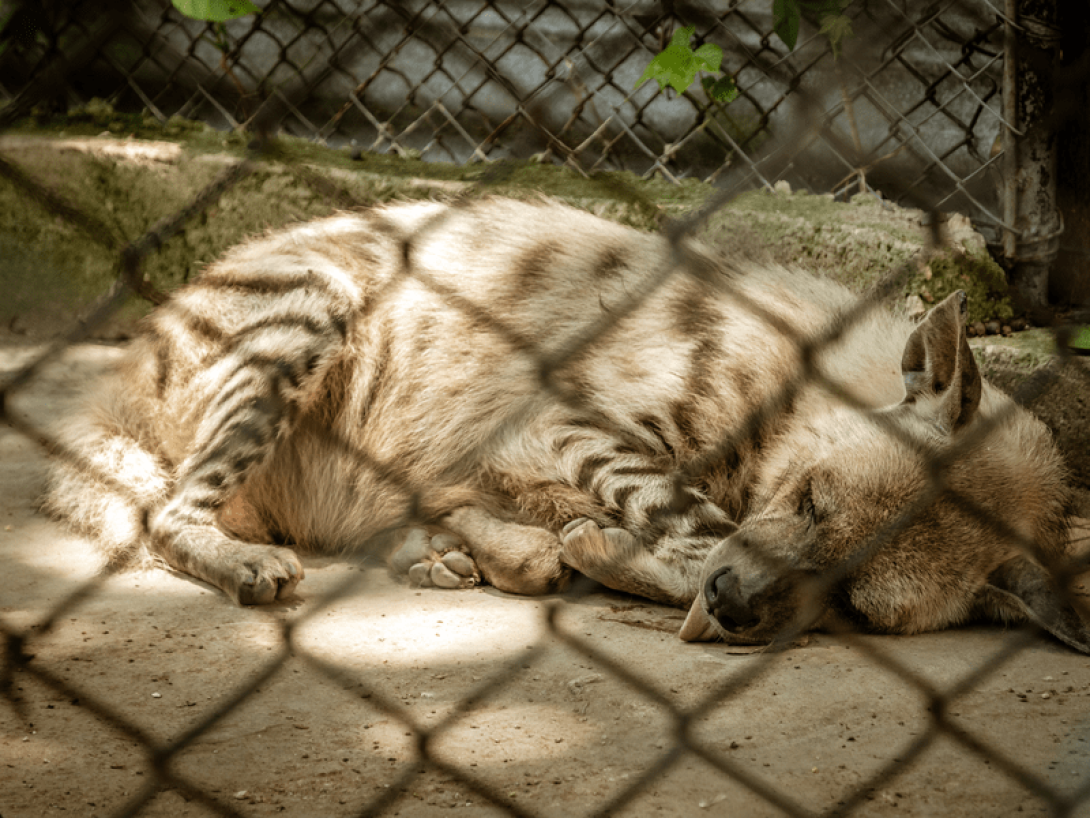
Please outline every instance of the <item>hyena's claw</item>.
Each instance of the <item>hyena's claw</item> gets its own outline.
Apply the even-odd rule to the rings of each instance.
[[[450,533],[440,533],[432,536],[424,528],[415,528],[410,530],[403,543],[389,558],[388,564],[395,573],[407,577],[411,585],[418,587],[436,587],[450,589],[474,587],[480,583],[481,576],[476,564],[469,555],[457,549],[463,547],[463,541]]]

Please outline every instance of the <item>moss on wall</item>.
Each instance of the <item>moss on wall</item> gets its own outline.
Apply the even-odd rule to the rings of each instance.
[[[175,118],[163,124],[149,115],[120,115],[104,102],[94,100],[64,117],[37,115],[0,137],[0,157],[103,224],[102,235],[90,236],[44,209],[10,181],[0,177],[0,284],[7,296],[0,303],[0,334],[32,338],[62,333],[117,277],[118,250],[180,210],[232,163],[246,156],[256,160],[255,169],[144,260],[143,273],[159,290],[168,291],[193,278],[205,264],[248,235],[333,212],[347,200],[366,206],[391,200],[493,194],[521,197],[552,196],[610,219],[644,229],[655,229],[664,216],[689,212],[703,204],[714,188],[690,179],[679,185],[620,172],[587,176],[567,168],[532,162],[502,162],[461,166],[323,147],[301,139],[280,138],[255,157],[247,149],[247,136],[217,132],[202,123]],[[940,255],[925,254],[926,234],[917,214],[864,197],[847,204],[834,202],[829,196],[758,192],[746,193],[713,215],[699,235],[727,253],[751,252],[826,274],[860,291],[888,270],[917,257],[920,271],[907,289],[936,299],[958,286],[973,295],[973,318],[1009,313],[1009,303],[993,301],[1001,292],[1002,272],[986,256],[971,229]],[[123,336],[148,305],[134,300],[103,334]],[[332,197],[307,182],[309,170],[330,181],[341,195]]]
[[[957,290],[964,290],[969,297],[968,310],[968,322],[986,322],[992,319],[1006,320],[1014,315],[1004,271],[983,249],[978,251],[939,255],[931,259],[906,285],[906,292],[920,295],[926,303],[937,303]]]

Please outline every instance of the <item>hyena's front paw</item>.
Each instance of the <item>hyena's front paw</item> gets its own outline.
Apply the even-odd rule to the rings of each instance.
[[[475,561],[460,549],[464,547],[462,541],[454,535],[445,532],[432,535],[424,528],[411,528],[401,546],[390,557],[388,563],[392,570],[399,575],[406,576],[411,584],[418,587],[471,588],[481,583],[481,576]]]
[[[258,545],[238,546],[237,554],[238,560],[231,567],[223,587],[239,604],[246,605],[268,604],[288,598],[305,575],[302,564],[294,552],[287,548]]]
[[[562,563],[611,588],[673,605],[684,605],[691,601],[690,582],[678,568],[656,557],[629,532],[618,528],[601,528],[591,520],[577,519],[563,528],[561,535],[562,543],[560,557]]]

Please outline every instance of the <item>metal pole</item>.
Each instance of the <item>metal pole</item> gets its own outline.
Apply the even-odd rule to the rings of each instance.
[[[1004,257],[1013,262],[1016,256],[1018,234],[1014,228],[1017,215],[1017,142],[1020,131],[1017,115],[1017,35],[1016,30],[1018,6],[1018,0],[1005,0],[1005,20],[1002,107],[1005,124],[1002,140],[1003,156],[1003,216],[1004,224],[1002,248]]]
[[[1007,155],[1004,165],[1004,221],[1003,250],[1011,281],[1026,308],[1047,305],[1049,270],[1058,253],[1062,222],[1056,196],[1057,130],[1049,115],[1053,108],[1054,76],[1059,56],[1058,0],[1006,0],[1006,32],[1003,100],[1006,123],[1003,148]]]

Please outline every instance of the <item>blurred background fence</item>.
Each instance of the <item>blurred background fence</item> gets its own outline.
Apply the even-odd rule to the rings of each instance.
[[[887,0],[799,4],[801,24],[793,50],[776,34],[772,0],[602,3],[585,0],[454,0],[445,3],[329,0],[271,0],[259,14],[229,21],[221,28],[184,17],[163,0],[46,2],[9,3],[0,56],[0,98],[7,102],[0,123],[32,114],[42,118],[104,99],[120,111],[144,111],[161,124],[173,116],[201,119],[220,129],[263,126],[324,143],[456,163],[532,158],[566,165],[582,173],[618,169],[675,180],[694,177],[737,191],[784,180],[796,188],[847,195],[872,189],[900,203],[969,215],[1011,272],[1029,304],[1045,303],[1048,271],[1058,257],[1065,207],[1071,222],[1086,218],[1076,192],[1090,177],[1090,152],[1077,137],[1086,106],[1086,36],[1090,12],[1055,0],[962,0],[928,3]],[[722,72],[732,78],[739,96],[727,105],[711,100],[697,83],[678,98],[650,81],[636,87],[645,67],[682,25],[695,27],[695,44],[712,43],[723,50]],[[1067,263],[1053,284],[1053,297],[1079,302],[1086,297],[1085,248],[1075,237]],[[821,28],[831,9],[847,34],[834,45]]]

